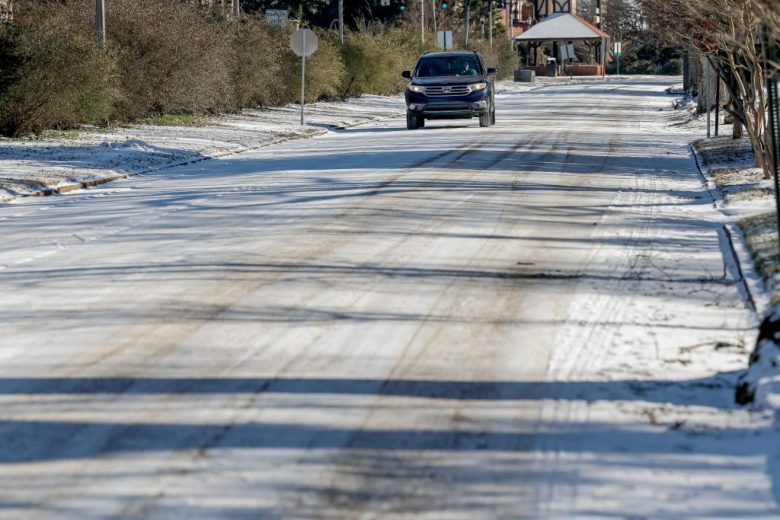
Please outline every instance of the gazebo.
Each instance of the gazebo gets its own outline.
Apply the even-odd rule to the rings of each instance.
[[[583,42],[589,49],[596,64],[583,64],[573,65],[567,69],[567,73],[573,75],[589,76],[604,75],[605,71],[606,54],[609,44],[610,37],[604,32],[578,16],[568,13],[557,13],[547,17],[522,34],[513,38],[516,46],[525,45],[525,69],[535,71],[538,76],[547,76],[547,65],[537,63],[537,49],[541,46],[545,46],[548,56],[561,60],[561,44],[565,45],[576,41]]]

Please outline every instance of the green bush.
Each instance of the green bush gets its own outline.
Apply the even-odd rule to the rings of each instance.
[[[346,73],[337,32],[333,31],[318,32],[319,40],[318,50],[307,60],[306,75],[306,101],[310,102],[322,99],[334,99],[339,97]],[[295,76],[300,83],[300,72]]]
[[[194,114],[224,111],[233,106],[233,51],[231,47],[231,31],[227,22],[215,18],[211,13],[198,9],[195,4],[166,0],[145,0],[141,2],[129,1],[112,3],[112,8],[107,11],[108,38],[111,46],[116,49],[120,62],[122,87],[125,94],[123,102],[117,106],[118,113],[124,120],[170,113]]]
[[[350,33],[346,38],[345,44],[342,49],[346,71],[345,79],[342,88],[341,97],[345,98],[368,93],[383,95],[395,94],[402,91],[406,83],[400,75],[401,71],[412,67],[424,49],[414,37],[405,28],[371,28],[366,30]]]
[[[663,64],[659,69],[658,73],[662,75],[678,75],[682,74],[682,59],[673,59]]]
[[[483,40],[473,40],[468,46],[479,51],[487,67],[493,67],[497,69],[497,78],[500,79],[512,78],[514,74],[514,70],[518,67],[518,58],[516,52],[509,48],[508,43],[503,42],[494,42],[492,49],[487,41]]]
[[[103,123],[108,120],[120,95],[118,88],[116,59],[113,53],[105,50],[96,41],[94,33],[94,3],[90,12],[87,0],[68,4],[35,4],[20,13],[13,24],[0,32],[0,133],[15,136],[41,131],[48,128],[69,128],[85,123]]]
[[[340,96],[346,73],[337,33],[333,31],[317,31],[319,42],[318,50],[306,60],[306,102],[310,103],[323,99],[334,99]],[[282,80],[287,92],[292,94],[290,101],[298,101],[300,97],[301,71],[301,59],[292,52],[287,44],[289,40],[289,34],[285,40],[286,49],[282,58],[284,65]]]
[[[245,18],[236,24],[233,45],[235,59],[232,80],[234,88],[234,107],[237,109],[249,107],[266,107],[283,105],[295,99],[295,90],[290,90],[292,86],[290,81],[280,81],[280,78],[286,78],[290,73],[287,68],[294,68],[293,55],[289,50],[287,33],[283,29],[267,24],[262,16],[254,16]]]

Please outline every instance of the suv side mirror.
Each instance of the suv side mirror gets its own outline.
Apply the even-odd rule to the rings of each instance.
[[[401,73],[402,78],[411,79],[411,71],[406,70]]]
[[[497,73],[497,69],[495,68],[490,67],[488,68],[487,69],[487,74],[489,75],[493,75]]]

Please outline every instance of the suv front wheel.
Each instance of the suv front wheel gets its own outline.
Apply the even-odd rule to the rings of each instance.
[[[489,127],[491,124],[491,111],[489,110],[484,113],[480,115],[479,116],[479,121],[480,127]]]
[[[413,112],[407,110],[407,129],[411,130],[419,128],[423,128],[425,125],[425,121],[424,117],[420,116],[416,116]]]
[[[483,114],[479,116],[479,121],[480,127],[489,127],[495,124],[495,108],[492,102],[491,103],[489,109]]]

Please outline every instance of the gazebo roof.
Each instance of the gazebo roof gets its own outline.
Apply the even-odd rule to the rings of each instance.
[[[558,13],[550,16],[532,27],[521,35],[514,37],[514,41],[550,41],[573,40],[599,40],[610,37],[602,31],[578,16],[567,13]]]

